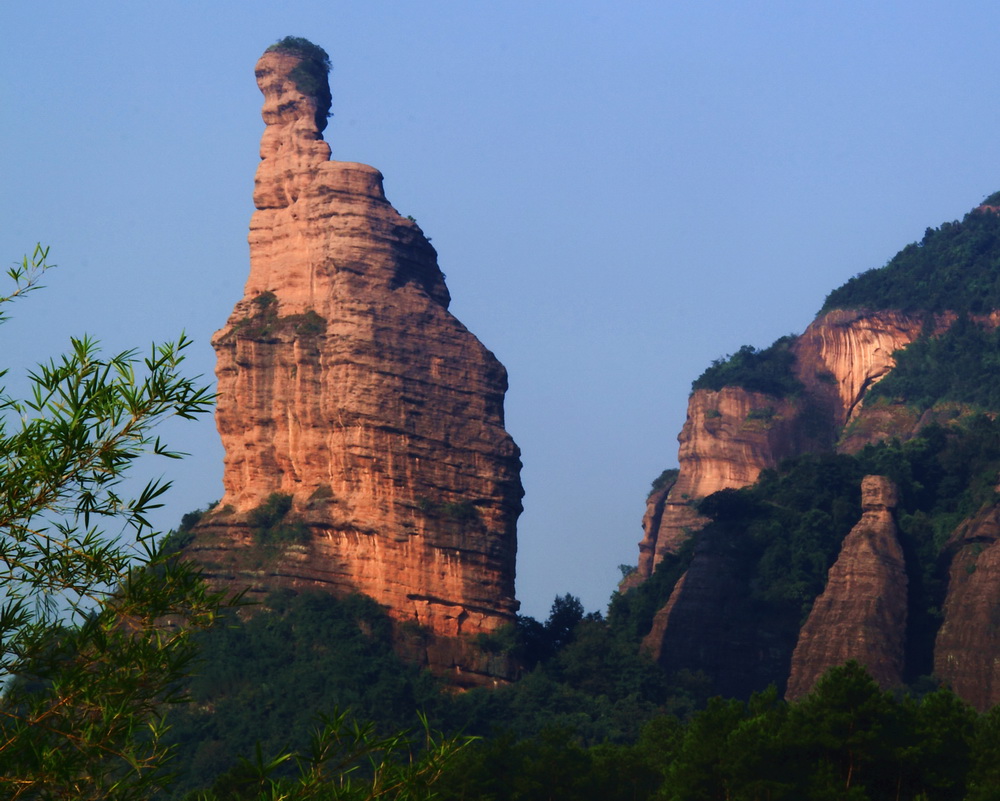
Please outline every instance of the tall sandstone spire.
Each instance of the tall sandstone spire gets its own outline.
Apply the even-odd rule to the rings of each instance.
[[[205,564],[212,581],[262,592],[283,587],[365,593],[387,607],[397,626],[401,649],[463,686],[504,678],[508,668],[480,650],[474,641],[513,620],[516,528],[522,497],[519,450],[504,428],[503,402],[508,380],[503,366],[448,310],[450,298],[432,246],[412,219],[401,216],[384,197],[381,172],[367,165],[330,160],[330,147],[322,138],[328,103],[326,53],[300,40],[284,40],[259,59],[255,74],[264,98],[264,123],[250,232],[250,272],[243,297],[213,341],[218,360],[217,423],[225,450],[224,497],[198,528],[189,552]]]

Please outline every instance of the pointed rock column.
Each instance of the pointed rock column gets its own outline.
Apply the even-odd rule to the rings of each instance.
[[[514,620],[515,531],[522,500],[519,451],[504,427],[505,369],[448,310],[450,298],[433,248],[413,219],[401,216],[385,199],[380,172],[363,164],[332,161],[321,131],[327,117],[323,93],[302,90],[303,53],[279,50],[265,53],[256,66],[257,82],[264,96],[264,123],[250,232],[250,272],[243,297],[213,342],[218,358],[217,424],[225,447],[224,498],[201,526],[190,553],[201,560],[215,582],[249,587],[262,594],[277,587],[318,588],[338,594],[361,592],[384,604],[401,626],[404,650],[462,685],[477,684],[505,674],[506,668],[475,646],[475,638]],[[291,507],[275,532],[262,531],[259,508],[275,493],[291,497]]]
[[[830,569],[825,590],[816,600],[804,626],[793,654],[786,698],[794,700],[806,695],[827,669],[855,659],[865,666],[882,688],[887,689],[902,683],[907,612],[907,578],[903,553],[898,541],[893,511],[897,503],[897,490],[893,482],[882,476],[866,476],[862,482],[862,517],[845,539],[836,562]]]

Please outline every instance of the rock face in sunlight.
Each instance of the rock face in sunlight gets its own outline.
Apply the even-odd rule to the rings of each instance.
[[[836,562],[830,570],[825,590],[816,600],[802,629],[792,658],[786,698],[795,700],[809,693],[817,681],[828,669],[853,659],[863,664],[883,689],[893,689],[903,683],[907,613],[907,578],[905,561],[893,515],[897,502],[897,487],[884,476],[866,476],[861,483],[863,517],[845,538]]]
[[[798,412],[795,402],[736,387],[725,387],[718,391],[700,389],[693,392],[689,402],[687,419],[678,438],[680,445],[678,456],[680,468],[677,480],[660,502],[662,509],[659,515],[648,514],[644,520],[644,537],[640,543],[639,576],[649,576],[666,554],[676,552],[692,531],[706,522],[694,509],[693,502],[720,490],[743,487],[753,483],[763,469],[776,466],[779,460],[801,451],[799,431],[796,427]]]
[[[507,678],[511,667],[477,647],[476,638],[513,621],[516,530],[522,495],[519,450],[504,428],[503,402],[508,380],[503,366],[448,310],[450,297],[433,248],[414,220],[400,215],[385,198],[380,171],[362,164],[334,161],[321,133],[327,118],[322,89],[301,91],[300,73],[310,54],[282,48],[265,53],[256,66],[257,82],[264,96],[262,136],[250,228],[250,272],[245,291],[224,328],[215,335],[218,385],[217,423],[225,449],[225,496],[199,527],[188,553],[203,562],[211,580],[263,593],[280,587],[366,593],[385,606],[397,622],[399,649],[464,687]]]

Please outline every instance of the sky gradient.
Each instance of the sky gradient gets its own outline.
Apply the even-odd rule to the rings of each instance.
[[[27,366],[66,350],[70,335],[92,334],[113,351],[187,334],[197,340],[189,368],[210,378],[215,362],[209,341],[239,300],[249,269],[246,239],[262,123],[253,67],[264,48],[285,35],[305,36],[331,54],[334,115],[325,134],[336,159],[368,163],[383,171],[388,200],[432,237],[453,298],[451,309],[508,368],[507,427],[522,449],[525,511],[520,521],[517,593],[527,614],[544,618],[555,594],[574,593],[589,610],[604,609],[624,563],[635,564],[645,495],[658,472],[673,465],[691,383],[714,358],[805,328],[831,290],[859,271],[880,266],[929,227],[958,218],[1000,186],[1000,122],[994,84],[1000,5],[987,2],[508,2],[284,2],[52,2],[37,0],[0,9],[6,42],[1,54],[0,253],[9,265],[43,241],[57,264],[43,291],[17,305],[2,332],[11,388]],[[170,428],[164,435],[191,455],[185,462],[142,465],[175,480],[159,524],[165,528],[221,495],[222,454],[212,419]]]

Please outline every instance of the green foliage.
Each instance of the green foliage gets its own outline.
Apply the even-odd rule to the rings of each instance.
[[[547,623],[525,620],[497,640],[509,648],[526,630],[547,641],[548,653],[517,684],[445,695],[414,668],[398,662],[388,647],[389,622],[370,600],[281,593],[268,599],[272,611],[206,634],[206,663],[192,690],[197,702],[180,713],[173,736],[184,745],[177,763],[189,772],[178,789],[213,788],[207,799],[367,797],[341,794],[322,784],[358,764],[340,785],[369,793],[380,770],[427,764],[444,741],[460,746],[425,775],[438,779],[429,789],[418,775],[410,798],[432,789],[440,799],[495,801],[502,799],[706,799],[898,798],[962,799],[971,788],[982,801],[996,771],[996,716],[979,718],[948,691],[936,690],[918,701],[883,693],[857,663],[834,669],[798,704],[786,704],[772,688],[744,702],[716,699],[705,704],[695,677],[668,678],[626,638],[597,615],[586,614],[573,596],[557,596]],[[412,725],[419,707],[441,730],[481,736],[474,741],[436,736],[422,749],[411,739],[387,767],[379,753],[372,768],[360,766],[355,745],[396,740],[395,730]],[[352,713],[335,713],[331,752],[346,756],[323,763],[305,737],[313,711],[351,707]],[[383,721],[356,738],[355,715]],[[259,739],[260,753],[279,756],[244,759]],[[318,795],[295,795],[312,780]],[[321,763],[329,765],[320,782],[312,769]]]
[[[1000,308],[1000,214],[972,210],[959,222],[944,223],[937,229],[928,228],[921,242],[908,245],[883,267],[859,274],[829,294],[822,308],[823,312],[835,309],[896,309],[906,311],[942,312],[947,310],[977,314]]]
[[[286,517],[292,506],[293,497],[288,494],[272,493],[264,502],[248,514],[248,522],[253,529],[255,542],[262,545],[271,545],[284,543],[305,542],[309,536],[308,528],[301,522],[287,522]]]
[[[291,323],[298,334],[306,336],[318,335],[326,332],[326,320],[313,310],[309,310],[303,314],[291,316],[285,319],[291,320]]]
[[[760,637],[773,638],[783,631],[791,643],[815,598],[822,592],[828,571],[839,552],[844,537],[861,516],[859,484],[864,475],[882,475],[894,480],[900,491],[896,517],[908,572],[909,608],[907,642],[908,681],[931,672],[933,643],[941,618],[946,573],[945,542],[960,521],[995,499],[994,485],[1000,468],[1000,422],[977,414],[949,427],[929,426],[908,442],[891,441],[868,446],[856,455],[809,455],[785,462],[777,470],[763,471],[755,485],[739,490],[723,490],[700,501],[698,511],[714,521],[692,540],[731,556],[738,568],[732,580],[739,585],[748,625],[767,625]],[[643,621],[637,632],[641,636],[653,610],[667,600],[658,592],[654,604],[631,592],[609,609],[609,618],[617,624],[635,626],[634,616]],[[630,610],[634,607],[641,609],[641,617]]]
[[[218,502],[211,502],[205,509],[198,509],[184,514],[177,529],[171,531],[161,540],[159,545],[160,551],[166,555],[177,554],[194,539],[193,529],[201,520],[206,513],[214,508]]]
[[[198,636],[203,661],[186,686],[195,703],[172,714],[170,739],[178,748],[177,764],[185,769],[173,796],[179,798],[189,791],[211,787],[219,776],[235,768],[260,745],[262,753],[308,752],[308,732],[315,726],[317,714],[348,710],[355,719],[375,721],[379,732],[386,735],[420,725],[418,710],[434,711],[447,700],[432,677],[413,665],[403,662],[392,650],[393,626],[381,607],[364,595],[338,599],[323,593],[279,591],[267,596],[266,607],[246,619],[232,615],[225,623]],[[287,779],[291,774],[280,771],[276,775]]]
[[[774,407],[769,405],[765,407],[751,409],[746,416],[746,420],[756,420],[769,421],[773,419],[776,413]]]
[[[518,634],[527,629],[536,638],[529,651],[540,658],[517,683],[506,687],[473,690],[451,699],[441,713],[450,727],[461,727],[466,732],[483,736],[499,736],[506,732],[518,737],[536,737],[551,728],[571,732],[578,742],[591,746],[602,742],[625,743],[635,741],[642,726],[664,709],[690,710],[699,701],[677,684],[672,684],[650,658],[598,616],[585,614],[569,631],[554,617],[547,624],[519,625]],[[563,609],[573,615],[571,606]],[[565,643],[557,649],[556,640]]]
[[[830,670],[818,683],[811,694],[795,705],[779,701],[773,689],[753,697],[748,705],[716,698],[690,720],[665,769],[665,779],[658,797],[680,800],[717,798],[744,799],[864,799],[892,801],[902,798],[964,799],[970,762],[974,755],[973,738],[976,715],[950,692],[938,691],[925,697],[919,704],[909,699],[897,700],[881,690],[859,664],[853,662]]]
[[[190,419],[210,408],[212,394],[179,372],[189,341],[183,337],[176,343],[154,346],[144,359],[129,351],[105,358],[91,339],[73,339],[69,353],[30,372],[30,390],[22,400],[0,391],[0,583],[4,587],[0,617],[0,675],[7,679],[0,700],[0,794],[9,799],[144,799],[166,781],[165,767],[170,750],[164,741],[163,704],[183,700],[175,685],[193,658],[192,631],[211,624],[223,599],[207,592],[196,571],[159,548],[146,515],[158,506],[170,483],[154,480],[138,487],[127,481],[128,471],[142,453],[178,458],[152,431],[157,424],[171,417]],[[0,303],[30,292],[46,268],[47,250],[38,247],[33,257],[7,273],[16,286]],[[186,621],[170,628],[162,622],[169,615]]]
[[[269,529],[281,522],[292,507],[293,496],[289,494],[272,493],[263,503],[249,513],[248,518],[250,525],[257,529]]]
[[[741,490],[723,490],[701,501],[698,507],[700,513],[714,519],[735,543],[740,552],[752,601],[768,609],[768,613],[798,624],[824,586],[827,571],[838,553],[841,541],[860,516],[859,505],[861,470],[851,457],[829,454],[805,456],[782,465],[781,471],[765,471],[754,486]]]
[[[329,85],[328,76],[331,69],[331,64],[329,56],[324,49],[301,37],[287,36],[267,48],[267,52],[282,52],[298,56],[303,60],[291,71],[290,76],[301,93],[315,99],[317,105],[316,123],[320,131],[325,129],[332,101]]]
[[[439,796],[434,786],[455,759],[472,741],[464,737],[446,738],[432,731],[423,717],[424,735],[419,741],[406,731],[380,736],[372,723],[360,724],[346,713],[336,711],[330,716],[320,716],[320,726],[313,732],[308,746],[300,752],[282,751],[273,757],[265,758],[258,744],[255,760],[241,758],[237,766],[216,779],[211,790],[194,794],[196,801],[272,801],[277,798],[292,801],[368,801],[372,799],[407,801],[429,801]],[[284,775],[283,769],[294,761],[296,770],[292,775]]]
[[[325,67],[328,72],[331,67],[329,56],[323,48],[302,37],[286,36],[267,48],[267,52],[283,52],[292,54],[315,61]]]
[[[923,410],[940,403],[951,402],[992,410],[1000,410],[1000,329],[989,331],[963,315],[944,333],[937,337],[923,336],[894,354],[897,364],[891,372],[870,389],[866,402],[882,399],[906,403]]]
[[[714,361],[691,386],[695,390],[703,389],[717,391],[727,386],[741,387],[749,391],[764,393],[780,398],[798,394],[803,387],[794,374],[795,357],[790,348],[795,338],[791,336],[780,337],[768,348],[761,350],[749,345],[742,346],[736,353]]]
[[[694,553],[695,539],[689,538],[675,554],[666,554],[648,579],[625,593],[614,593],[608,608],[608,622],[613,628],[635,644],[650,631],[655,613],[666,604],[672,591],[692,561]]]
[[[632,801],[651,797],[662,779],[655,768],[648,764],[643,750],[639,747],[607,744],[586,748],[574,741],[571,732],[557,727],[551,727],[530,738],[519,740],[505,735],[475,742],[458,757],[452,769],[446,772],[438,788],[443,800],[480,801],[509,801],[557,799],[561,801]]]
[[[947,690],[937,690],[918,702],[884,693],[856,662],[829,670],[809,696],[791,705],[779,699],[773,687],[752,697],[748,703],[715,697],[685,722],[667,714],[651,718],[632,742],[589,745],[580,741],[574,729],[553,724],[527,737],[504,735],[481,739],[460,754],[437,787],[444,801],[520,801],[524,799],[666,799],[670,801],[698,801],[711,799],[797,801],[801,799],[869,799],[873,801],[896,801],[900,799],[994,799],[989,790],[997,773],[996,714],[979,717]]]
[[[651,494],[673,485],[676,481],[679,473],[679,468],[667,468],[652,482],[650,495]]]
[[[272,307],[276,307],[278,303],[277,295],[270,291],[264,291],[253,298],[251,302],[256,306],[259,312],[263,312]]]
[[[311,309],[301,314],[279,316],[279,300],[273,292],[266,291],[252,298],[253,312],[248,316],[233,323],[233,333],[240,337],[257,340],[272,340],[283,332],[291,331],[301,337],[311,337],[323,334],[326,330],[326,320],[315,311]]]

